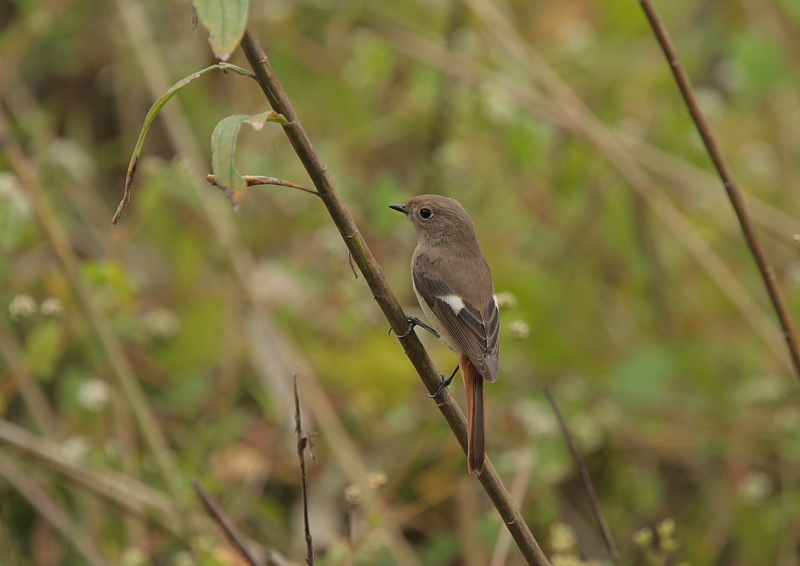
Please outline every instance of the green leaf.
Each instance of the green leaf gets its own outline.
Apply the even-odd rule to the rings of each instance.
[[[123,197],[114,216],[112,222],[116,224],[130,199],[132,184],[138,164],[146,135],[155,118],[163,106],[181,89],[210,71],[216,69],[220,69],[224,71],[232,71],[238,74],[255,78],[253,73],[238,66],[226,63],[217,63],[184,78],[176,83],[152,105],[146,116],[136,144],[133,151],[127,172]]]
[[[60,325],[55,321],[51,321],[36,327],[28,337],[24,357],[24,364],[27,369],[39,378],[47,379],[52,376],[53,371],[63,352],[63,336]]]
[[[246,187],[246,182],[235,167],[234,160],[234,154],[238,133],[242,124],[247,123],[257,131],[261,130],[266,122],[272,122],[286,124],[286,119],[272,110],[255,115],[234,115],[221,120],[214,129],[211,139],[212,159],[212,171],[215,177],[215,182],[225,193],[230,200],[234,210],[238,208]]]
[[[248,0],[195,0],[194,4],[200,20],[210,33],[209,41],[216,57],[222,61],[227,61],[238,45],[244,33],[248,14]]]

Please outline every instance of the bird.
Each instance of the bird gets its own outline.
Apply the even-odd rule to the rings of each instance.
[[[418,233],[418,241],[412,256],[411,265],[413,289],[423,311],[446,345],[459,356],[458,364],[465,384],[468,412],[468,469],[471,474],[480,475],[484,469],[485,451],[485,420],[484,381],[492,383],[497,379],[499,367],[499,311],[490,268],[478,241],[473,221],[462,205],[454,199],[432,194],[423,194],[412,198],[404,204],[389,205],[392,209],[404,213],[411,221]]]

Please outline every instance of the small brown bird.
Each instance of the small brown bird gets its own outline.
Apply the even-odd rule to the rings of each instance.
[[[445,343],[459,355],[459,365],[465,385],[468,408],[468,468],[471,473],[481,474],[484,465],[485,439],[484,381],[496,382],[499,365],[499,312],[490,269],[478,242],[472,220],[461,204],[455,200],[437,195],[421,195],[413,198],[403,205],[390,205],[391,208],[407,215],[417,229],[418,242],[411,261],[413,287],[421,307]]]

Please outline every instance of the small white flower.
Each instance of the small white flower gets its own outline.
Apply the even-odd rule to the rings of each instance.
[[[190,543],[190,547],[196,551],[205,554],[212,554],[216,546],[214,540],[210,537],[206,535],[197,535],[192,538]]]
[[[740,159],[750,171],[756,176],[766,181],[771,181],[776,178],[780,167],[776,153],[773,147],[763,140],[753,140],[743,145],[739,151]]]
[[[509,325],[509,330],[512,335],[516,338],[523,339],[528,337],[530,333],[530,327],[527,323],[522,320],[518,319],[513,321]]]
[[[34,298],[27,294],[19,294],[14,297],[9,304],[8,309],[12,320],[17,321],[32,317],[37,311],[37,304]]]
[[[89,451],[89,446],[88,442],[84,436],[71,436],[66,439],[63,442],[62,448],[66,457],[74,462],[78,462],[82,460]]]
[[[717,89],[705,87],[699,87],[695,89],[698,103],[703,112],[710,118],[720,116],[725,109],[725,101],[723,97]]]
[[[787,395],[787,385],[786,380],[774,375],[762,375],[754,378],[739,387],[736,394],[739,400],[744,403],[766,403],[781,400]]]
[[[120,447],[118,439],[114,438],[109,438],[105,443],[103,449],[106,455],[113,458],[117,458],[120,454]]]
[[[764,501],[772,492],[774,488],[773,483],[767,474],[757,471],[751,471],[746,475],[739,488],[739,496],[744,502],[752,504],[758,504]]]
[[[122,566],[145,566],[147,563],[147,556],[141,548],[133,547],[127,547],[121,552],[119,561]]]
[[[578,55],[586,52],[590,47],[594,45],[594,33],[592,27],[582,20],[572,20],[556,30],[557,38],[560,45],[573,54]]]
[[[10,220],[15,221],[26,218],[30,216],[30,205],[26,195],[19,183],[15,175],[9,172],[0,172],[0,208],[7,208]]]
[[[515,308],[518,303],[516,296],[512,292],[508,291],[504,291],[497,294],[497,300],[498,308],[502,310],[505,309]]]
[[[558,430],[558,424],[550,409],[543,404],[531,399],[521,399],[511,405],[512,414],[521,421],[530,435],[538,438],[555,434]]]
[[[378,489],[386,485],[388,478],[385,472],[380,471],[369,473],[367,479],[368,483],[372,489]]]
[[[785,276],[789,283],[793,284],[792,285],[800,287],[800,261],[795,261],[788,264],[785,270]],[[794,238],[796,241],[800,243],[800,235],[795,235]]]
[[[672,538],[675,533],[675,528],[676,526],[674,520],[670,518],[666,518],[656,525],[656,531],[661,539]]]
[[[181,550],[176,553],[173,558],[172,562],[173,566],[195,566],[196,562],[191,552],[187,550]]]
[[[42,302],[40,306],[40,311],[44,316],[58,318],[63,315],[63,305],[60,299],[56,297],[49,297]]]
[[[556,522],[551,526],[550,533],[550,543],[554,552],[563,554],[571,552],[575,548],[576,542],[575,534],[571,527],[561,522]]]
[[[104,381],[96,378],[84,381],[80,386],[77,393],[78,402],[82,406],[92,412],[99,412],[105,408],[111,397],[111,387]]]
[[[572,432],[575,438],[578,439],[583,447],[590,451],[596,449],[602,442],[604,437],[602,429],[597,422],[585,416],[576,416],[571,423]]]
[[[346,501],[351,504],[356,504],[360,501],[361,497],[361,490],[359,486],[352,484],[345,488],[344,493]]]
[[[484,107],[490,121],[496,124],[507,124],[513,121],[518,113],[517,107],[505,91],[492,85],[488,85],[483,88],[483,101]]]
[[[57,138],[51,142],[44,152],[45,158],[51,163],[60,169],[65,170],[70,176],[76,180],[85,180],[93,178],[96,173],[96,167],[94,162],[86,150],[73,140],[64,138]]]
[[[141,320],[145,330],[151,337],[161,340],[165,340],[174,337],[180,329],[180,319],[178,315],[170,309],[164,308],[156,308],[147,312],[142,316]]]
[[[635,544],[641,548],[648,548],[651,546],[653,539],[653,530],[649,527],[645,527],[633,533],[632,537]]]

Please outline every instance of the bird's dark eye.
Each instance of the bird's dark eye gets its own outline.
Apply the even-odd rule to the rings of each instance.
[[[421,208],[419,212],[420,217],[424,219],[427,219],[433,216],[433,212],[428,208]]]

